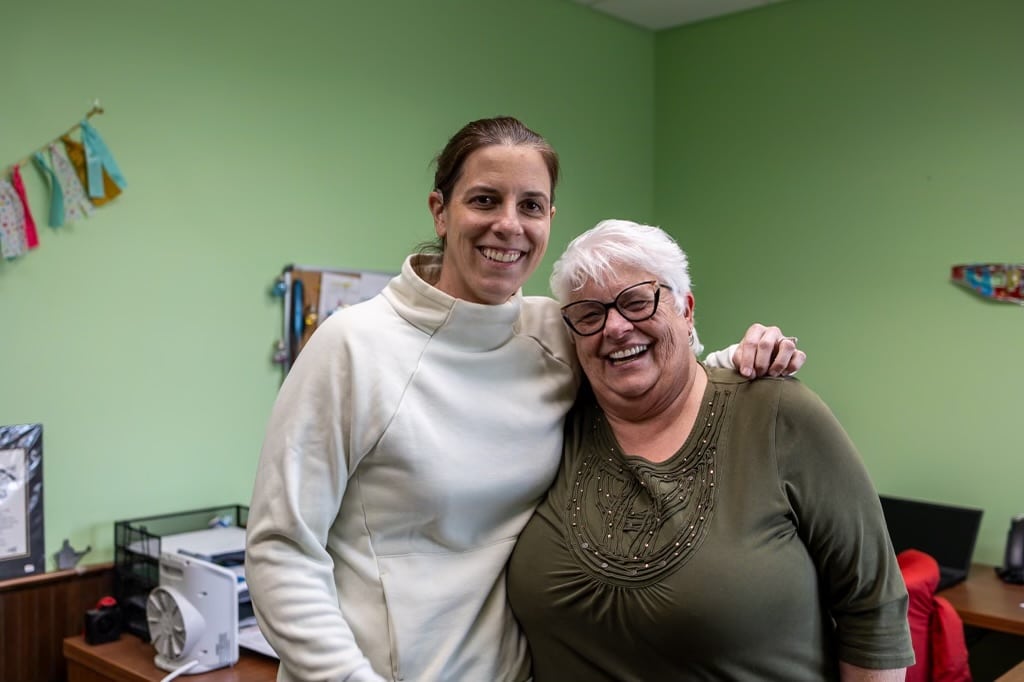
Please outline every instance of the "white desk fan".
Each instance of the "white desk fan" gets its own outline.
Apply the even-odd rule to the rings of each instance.
[[[154,661],[156,666],[166,671],[196,674],[235,664],[239,658],[238,643],[238,578],[232,571],[207,561],[180,554],[163,553],[160,560],[160,584],[149,593],[146,610],[151,641],[157,652]]]

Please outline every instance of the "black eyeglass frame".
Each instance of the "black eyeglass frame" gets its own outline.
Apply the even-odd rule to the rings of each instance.
[[[656,280],[648,280],[631,285],[621,290],[611,302],[605,302],[589,299],[574,302],[561,307],[562,318],[571,331],[581,337],[591,336],[600,333],[606,326],[609,311],[614,307],[622,317],[631,322],[641,322],[653,318],[657,312],[660,299],[661,288],[671,291],[671,287],[660,283]],[[604,316],[599,327],[593,331],[584,333],[579,331],[572,322],[567,313],[569,309],[584,304],[598,304],[604,309]],[[619,306],[620,298],[632,290],[647,285],[654,287],[654,296],[653,305],[650,313],[637,317],[632,316],[630,312]]]

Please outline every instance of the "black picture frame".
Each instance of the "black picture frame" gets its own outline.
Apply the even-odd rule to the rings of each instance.
[[[22,577],[45,571],[45,546],[43,492],[43,426],[39,423],[0,426],[0,580]]]

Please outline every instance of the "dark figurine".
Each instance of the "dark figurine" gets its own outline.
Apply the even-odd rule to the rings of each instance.
[[[91,546],[87,546],[84,550],[80,552],[75,550],[70,544],[69,539],[64,539],[61,549],[54,555],[58,571],[75,568],[81,558],[91,550]]]

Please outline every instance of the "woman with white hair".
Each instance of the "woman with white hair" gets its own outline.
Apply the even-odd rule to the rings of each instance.
[[[696,358],[701,349],[694,325],[694,304],[685,252],[661,229],[624,221],[605,221],[573,241],[555,265],[551,281],[587,381],[566,424],[563,460],[553,487],[521,534],[509,564],[509,600],[532,648],[534,681],[689,680],[901,680],[914,658],[906,619],[907,595],[889,539],[878,497],[857,452],[836,419],[816,395],[794,378],[749,381],[731,370],[705,368]]]

